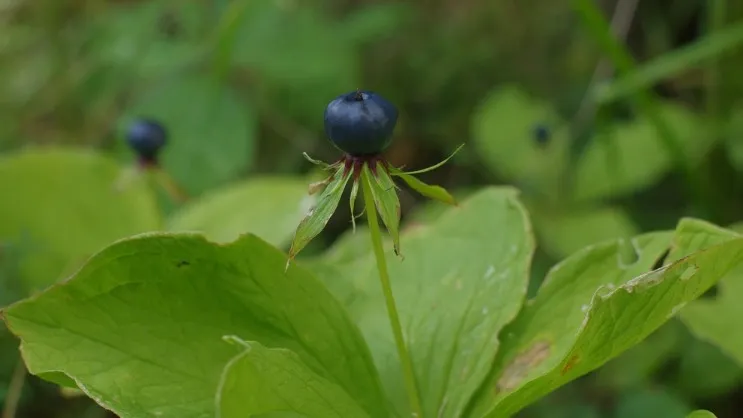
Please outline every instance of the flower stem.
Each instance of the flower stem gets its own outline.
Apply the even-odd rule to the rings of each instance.
[[[377,268],[386,303],[390,323],[394,336],[400,361],[402,366],[406,389],[413,417],[423,418],[421,404],[415,378],[412,362],[406,345],[398,312],[395,303],[385,257],[381,233],[370,183],[371,180],[364,169],[360,180],[362,184],[363,197],[372,244],[377,264]]]

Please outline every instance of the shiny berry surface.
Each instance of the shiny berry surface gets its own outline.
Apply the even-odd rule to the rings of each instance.
[[[355,91],[339,96],[328,104],[324,116],[325,131],[328,138],[335,147],[351,156],[358,157],[374,156],[380,154],[391,144],[392,136],[398,117],[398,111],[394,105],[376,93],[365,91]]]
[[[159,123],[149,119],[140,119],[135,121],[130,125],[126,135],[126,139],[128,144],[137,154],[142,161],[147,162],[155,162],[158,154],[161,149],[167,142],[167,130]]]

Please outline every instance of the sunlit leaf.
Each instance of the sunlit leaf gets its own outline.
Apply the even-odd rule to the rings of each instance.
[[[118,242],[100,252],[69,280],[8,308],[2,313],[9,329],[20,338],[23,357],[31,373],[47,378],[61,375],[72,380],[94,400],[123,418],[154,416],[188,418],[214,417],[216,413],[215,395],[226,363],[246,350],[222,340],[226,335],[260,343],[268,349],[285,349],[296,353],[293,364],[318,375],[347,393],[372,417],[385,418],[389,416],[370,353],[360,334],[340,305],[306,269],[296,266],[284,272],[286,256],[255,236],[247,235],[230,244],[212,244],[199,235],[170,233],[145,235]],[[266,396],[259,399],[241,398],[246,409],[271,409]],[[235,369],[236,378],[244,377],[246,370],[242,365]],[[268,372],[270,379],[280,379],[274,372]],[[271,351],[266,361],[277,360]]]
[[[66,148],[33,148],[16,153],[7,154],[0,158],[0,196],[6,196],[0,202],[0,241],[19,249],[18,270],[29,291],[44,287],[77,269],[89,257],[111,242],[138,233],[161,229],[161,220],[153,193],[143,177],[133,178],[123,187],[116,187],[125,169],[110,159],[89,150]]]
[[[465,407],[486,376],[500,344],[503,326],[515,317],[526,293],[529,267],[534,245],[525,211],[516,197],[517,193],[511,188],[487,188],[448,210],[433,224],[404,233],[401,238],[405,260],[390,260],[388,266],[395,297],[419,384],[425,416],[438,417],[464,416]],[[357,234],[347,236],[324,260],[305,261],[306,265],[318,272],[328,287],[343,304],[362,330],[370,346],[388,394],[400,416],[410,416],[399,363],[372,254],[368,249],[368,237]],[[391,249],[386,255],[394,259]]]
[[[315,202],[314,197],[307,194],[307,183],[301,178],[271,176],[273,177],[257,177],[207,193],[197,200],[189,203],[174,214],[168,222],[168,229],[174,231],[196,231],[204,233],[209,239],[219,242],[232,242],[242,234],[249,233],[255,234],[273,245],[282,247],[288,244],[298,224]]]
[[[663,254],[670,241],[669,233],[653,233],[640,236],[629,241],[621,240],[588,247],[554,267],[545,280],[537,295],[508,327],[492,373],[481,392],[474,409],[475,414],[490,417],[507,417],[562,385],[597,368],[639,342],[677,313],[689,302],[698,297],[743,261],[743,238],[732,240],[691,255],[663,268],[648,272]]]

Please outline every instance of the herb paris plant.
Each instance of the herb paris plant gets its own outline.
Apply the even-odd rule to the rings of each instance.
[[[388,264],[376,218],[394,209],[380,184],[399,176],[414,188],[448,201],[443,189],[417,184],[415,178],[377,161],[376,178],[366,159],[356,180],[345,159],[332,165],[328,180],[312,187],[322,192],[312,215],[297,228],[292,257],[312,225],[325,225],[317,213],[334,209],[349,181],[364,194],[372,239],[364,248],[343,239],[324,255],[300,261],[285,271],[287,255],[255,235],[247,234],[230,243],[214,243],[195,233],[149,233],[117,241],[90,258],[72,277],[1,311],[4,321],[21,342],[21,353],[30,373],[64,386],[77,388],[122,418],[242,418],[246,416],[290,415],[314,418],[409,418],[415,412],[419,417],[506,418],[560,386],[587,373],[636,344],[743,262],[743,238],[701,221],[682,219],[675,231],[652,232],[624,240],[612,240],[585,247],[552,268],[534,298],[525,301],[535,244],[527,212],[513,188],[485,187],[428,225],[400,233],[406,259]],[[79,176],[68,177],[84,162],[101,164],[90,155],[76,155],[63,165],[57,155],[34,155],[0,159],[0,196],[17,196],[12,205],[0,205],[0,237],[12,236],[38,202],[32,197],[52,192],[36,173],[51,166],[69,184],[64,192],[79,190]],[[129,192],[110,196],[123,216],[143,211],[141,195]],[[111,161],[96,179],[105,193],[118,167]],[[152,213],[125,230],[154,230],[158,219]],[[38,257],[23,265],[40,267]],[[70,198],[59,193],[60,202]]]
[[[409,174],[390,166],[381,154],[389,147],[398,117],[398,112],[395,106],[376,93],[357,90],[339,96],[328,104],[323,117],[326,135],[333,145],[345,154],[343,158],[331,165],[308,159],[312,162],[323,166],[334,173],[320,184],[311,186],[312,191],[326,185],[317,205],[299,225],[290,250],[290,260],[314,237],[320,233],[337,207],[346,184],[351,180],[352,186],[350,201],[352,218],[355,227],[354,205],[361,187],[369,225],[371,240],[388,315],[401,365],[410,407],[415,417],[423,417],[423,411],[412,362],[406,343],[392,289],[377,216],[377,211],[393,240],[395,253],[401,256],[399,234],[400,206],[396,188],[391,176],[399,176],[416,190],[427,196],[454,204],[454,198],[441,187],[428,185]],[[420,172],[434,169],[442,163]]]

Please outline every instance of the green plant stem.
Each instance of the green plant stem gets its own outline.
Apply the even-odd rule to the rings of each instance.
[[[370,184],[371,179],[363,172],[361,179],[363,196],[373,249],[377,263],[377,267],[389,317],[403,371],[403,375],[411,409],[415,418],[423,418],[422,409],[412,363],[405,341],[399,316],[393,294],[385,257],[381,232]]]
[[[2,413],[2,418],[15,418],[17,410],[19,404],[26,378],[26,368],[23,360],[19,358],[10,381],[4,407]]]

